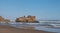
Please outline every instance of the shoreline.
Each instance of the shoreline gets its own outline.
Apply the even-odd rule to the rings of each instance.
[[[11,26],[4,26],[2,25],[2,26],[0,25],[0,33],[17,33],[18,32],[18,33],[53,33],[53,32],[46,32],[46,31],[42,31],[42,30],[34,30],[34,29],[29,29],[29,28],[31,28],[31,27],[24,27],[24,28],[16,28]],[[24,29],[24,28],[28,28],[28,29]],[[32,27],[33,28],[33,27]]]

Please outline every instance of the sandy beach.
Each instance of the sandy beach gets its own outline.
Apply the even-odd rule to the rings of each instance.
[[[39,30],[41,31],[31,29],[27,29],[17,28],[9,26],[0,26],[0,33],[53,33],[51,32],[47,32],[43,31]],[[28,26],[28,28],[29,28],[29,27]]]

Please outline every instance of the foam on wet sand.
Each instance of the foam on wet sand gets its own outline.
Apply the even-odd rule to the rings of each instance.
[[[34,30],[34,27],[30,26],[18,28],[13,27],[9,26],[0,26],[0,33],[53,33],[51,32],[47,32],[39,30]]]

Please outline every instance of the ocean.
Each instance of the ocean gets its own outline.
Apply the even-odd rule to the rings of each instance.
[[[18,28],[26,26],[32,26],[36,29],[34,30],[41,30],[49,32],[55,32],[60,33],[60,25],[56,25],[56,24],[60,24],[60,22],[46,22],[34,23],[25,23],[15,22],[12,22],[8,23],[0,23],[0,25],[8,25]],[[56,28],[56,26],[57,26],[57,27]],[[59,26],[59,27],[58,28],[58,26]]]

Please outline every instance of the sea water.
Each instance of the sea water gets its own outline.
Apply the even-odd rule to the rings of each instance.
[[[57,33],[60,33],[60,28],[54,28],[54,27],[53,28],[51,26],[47,27],[49,25],[54,23],[51,23],[50,22],[48,23],[48,22],[45,23],[45,22],[41,24],[41,23],[20,23],[20,22],[11,22],[7,24],[6,23],[3,23],[3,25],[10,25],[10,26],[13,26],[13,27],[20,28],[20,27],[24,27],[24,26],[32,26],[35,27],[35,30],[43,30],[43,31],[47,31],[47,32],[57,32]],[[54,22],[55,25],[56,23]],[[0,24],[1,25],[1,23]],[[60,23],[60,22],[59,23]],[[50,23],[50,24],[49,23]]]

